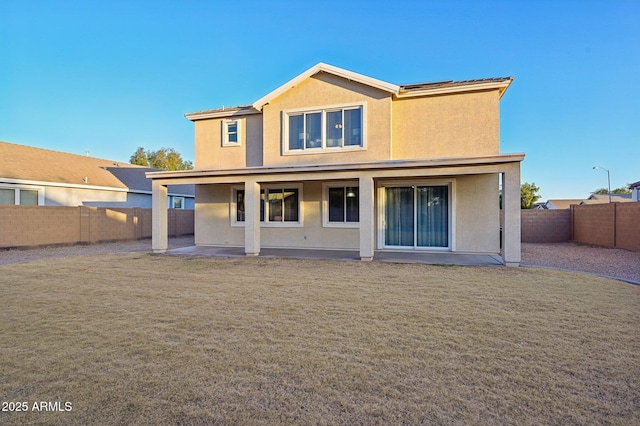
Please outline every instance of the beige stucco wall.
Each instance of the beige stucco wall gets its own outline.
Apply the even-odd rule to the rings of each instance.
[[[326,164],[367,161],[389,160],[391,153],[391,98],[388,93],[326,73],[320,73],[303,81],[297,86],[285,92],[264,106],[264,166],[300,164]],[[344,104],[365,102],[365,150],[310,154],[281,155],[282,151],[282,111],[300,108],[312,109]]]
[[[264,165],[269,166],[304,164],[328,164],[371,161],[386,161],[392,159],[416,159],[499,154],[499,90],[493,90],[433,96],[393,99],[389,93],[330,74],[322,72],[305,80],[264,105],[262,114],[238,116],[241,128],[241,142],[239,146],[222,147],[221,118],[209,119],[195,121],[195,167],[199,169],[216,168],[239,168]],[[283,111],[302,108],[311,110],[337,105],[359,104],[364,103],[365,149],[352,151],[336,151],[311,154],[299,153],[283,155]]]
[[[214,168],[241,168],[262,165],[262,137],[263,127],[261,114],[233,117],[239,120],[241,136],[240,144],[236,146],[222,146],[222,122],[225,118],[218,118],[195,121],[195,168],[201,169]]]
[[[307,248],[350,249],[357,250],[359,243],[359,229],[329,228],[322,228],[322,182],[304,182],[302,190],[302,200],[303,227],[277,227],[261,226],[261,246],[267,248]],[[229,205],[233,184],[220,184],[218,185],[198,185],[196,191],[198,201],[195,210],[196,226],[195,224],[196,245],[231,246],[244,246],[244,227],[238,226],[231,226],[229,215],[230,210]]]
[[[393,117],[392,150],[393,159],[434,158],[499,154],[499,90],[477,92],[415,98],[396,99],[392,104]]]
[[[464,252],[499,253],[499,228],[500,224],[499,215],[499,180],[497,174],[486,174],[482,175],[470,175],[456,177],[456,251]]]

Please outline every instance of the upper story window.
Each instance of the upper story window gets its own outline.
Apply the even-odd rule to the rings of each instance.
[[[240,146],[241,140],[241,124],[240,120],[234,119],[227,119],[221,121],[222,129],[222,146]]]
[[[291,154],[329,152],[344,149],[361,149],[365,147],[364,105],[350,105],[328,107],[310,110],[289,110],[284,112],[283,150],[285,154]]]

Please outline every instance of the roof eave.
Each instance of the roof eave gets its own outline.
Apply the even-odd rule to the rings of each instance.
[[[501,81],[481,82],[449,87],[431,88],[401,92],[397,94],[397,98],[404,98],[426,96],[433,96],[445,94],[460,93],[476,91],[493,90],[499,90],[499,98],[501,98],[513,81],[513,78],[509,78]]]
[[[232,169],[198,169],[178,171],[169,171],[147,172],[145,176],[149,179],[182,178],[210,176],[236,176],[270,174],[279,174],[309,172],[322,172],[355,171],[389,169],[416,168],[432,168],[452,166],[468,166],[503,163],[522,162],[525,156],[524,152],[523,153],[497,154],[463,157],[452,157],[425,159],[363,162],[330,164],[313,164],[278,166],[261,166]]]
[[[258,114],[261,114],[261,112],[254,109],[231,109],[226,110],[216,111],[205,111],[189,113],[185,113],[185,117],[192,122],[199,120],[215,118],[222,118],[242,116]]]

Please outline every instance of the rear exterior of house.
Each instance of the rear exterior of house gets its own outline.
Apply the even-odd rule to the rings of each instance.
[[[195,125],[195,170],[147,174],[153,181],[154,205],[154,251],[166,251],[166,185],[185,183],[196,184],[195,235],[196,245],[244,247],[247,255],[257,255],[262,247],[276,248],[357,250],[363,260],[371,260],[377,251],[396,250],[417,252],[444,251],[503,255],[504,264],[518,266],[520,259],[520,164],[524,154],[499,154],[499,101],[513,79],[503,78],[399,86],[324,64],[317,65],[250,105],[186,114]],[[502,184],[504,221],[500,221],[499,188]]]

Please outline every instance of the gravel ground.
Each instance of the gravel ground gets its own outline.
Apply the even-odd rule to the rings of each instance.
[[[522,266],[541,267],[589,273],[613,278],[640,284],[640,252],[594,247],[570,243],[540,244],[522,243]],[[61,247],[50,247],[31,249],[0,250],[0,265],[29,262],[44,259],[101,254],[135,252],[151,252],[151,239],[133,241]],[[169,248],[189,247],[195,244],[193,236],[169,239]]]
[[[568,243],[542,244],[522,243],[522,266],[542,267],[590,273],[631,282],[640,285],[640,252],[635,252],[619,249],[613,249]]]
[[[36,260],[78,256],[119,253],[136,252],[152,252],[151,239],[131,241],[93,244],[89,245],[59,246],[55,247],[48,247],[29,249],[18,249],[4,250],[0,249],[0,265],[31,262]],[[186,236],[188,237],[169,238],[169,249],[191,246],[194,245],[194,236]]]

